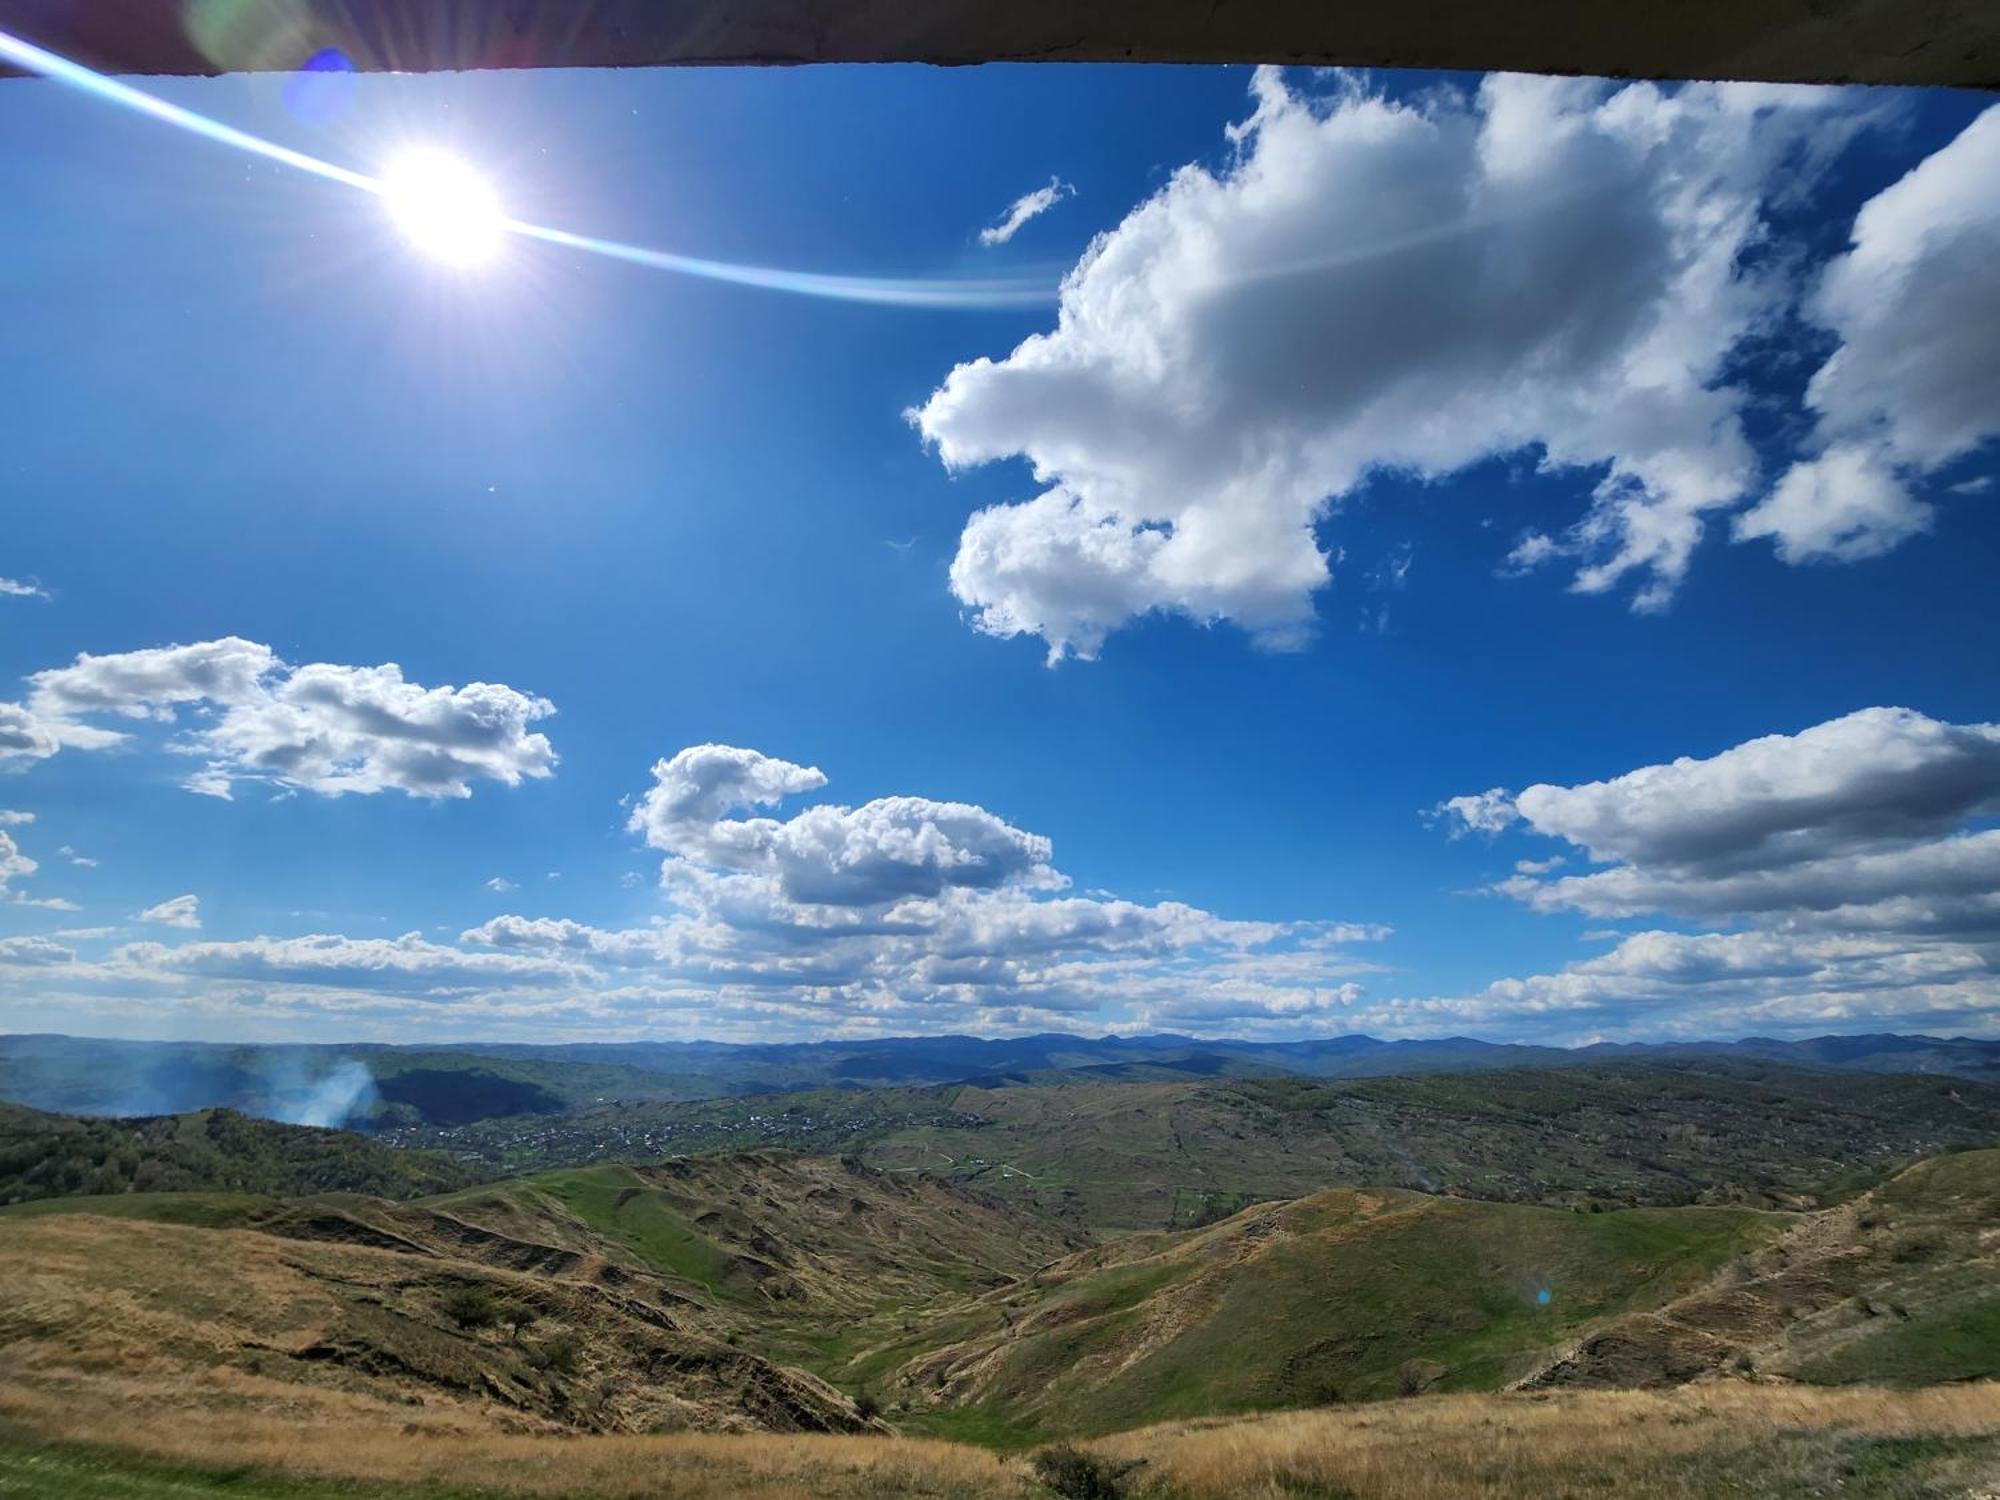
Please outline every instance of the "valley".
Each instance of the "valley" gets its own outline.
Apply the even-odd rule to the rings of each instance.
[[[680,1100],[634,1099],[357,1134],[253,1119],[226,1109],[124,1121],[0,1107],[0,1494],[30,1493],[23,1465],[62,1467],[68,1494],[200,1494],[218,1454],[268,1452],[273,1495],[362,1481],[383,1493],[790,1494],[804,1465],[822,1468],[817,1495],[1064,1495],[1036,1465],[1067,1452],[1120,1495],[1465,1495],[1509,1492],[1433,1430],[1448,1421],[1540,1435],[1592,1486],[1577,1436],[1616,1410],[1659,1412],[1658,1494],[1694,1494],[1754,1446],[1758,1462],[1811,1466],[1845,1443],[1901,1486],[1855,1493],[1962,1494],[1931,1481],[1991,1465],[2000,1416],[2000,1087],[1952,1075],[1839,1071],[1709,1057],[1334,1079],[1283,1076],[933,1084]],[[1382,1466],[1383,1432],[1427,1424],[1429,1489]],[[1832,1424],[1821,1441],[1796,1413],[1754,1441],[1742,1425],[1780,1397]],[[679,1489],[643,1488],[633,1466],[652,1444],[686,1470]],[[1862,1414],[1921,1408],[1938,1431],[1899,1419],[1877,1445]],[[76,1419],[91,1411],[122,1413],[115,1432]],[[550,1489],[558,1450],[576,1488]],[[511,1442],[522,1457],[501,1473],[490,1456]],[[456,1445],[467,1461],[445,1473],[432,1459]]]

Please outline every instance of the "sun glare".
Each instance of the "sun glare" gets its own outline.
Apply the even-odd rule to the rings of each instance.
[[[418,249],[435,260],[457,267],[474,268],[490,262],[498,253],[506,232],[506,218],[492,185],[464,160],[447,152],[428,148],[409,151],[393,160],[381,175],[381,197],[398,230]]]

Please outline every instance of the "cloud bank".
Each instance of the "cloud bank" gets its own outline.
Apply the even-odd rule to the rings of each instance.
[[[1511,828],[1558,840],[1593,868],[1569,875],[1530,861],[1493,889],[1537,911],[1606,919],[1669,918],[1709,930],[1636,932],[1608,952],[1550,975],[1500,982],[1452,1012],[1464,1018],[1632,1030],[1850,1029],[1860,1023],[1990,1029],[2000,1018],[2000,829],[1988,826],[2000,812],[2000,724],[1947,724],[1905,707],[1861,710],[1790,735],[1763,736],[1704,759],[1685,758],[1579,786],[1540,785],[1449,800],[1440,808],[1458,829],[1492,833]]]
[[[333,796],[395,790],[419,798],[466,798],[474,781],[489,780],[509,786],[552,775],[557,757],[548,739],[528,726],[555,713],[549,701],[497,684],[428,688],[407,681],[395,663],[372,667],[283,663],[267,645],[231,638],[105,655],[82,653],[70,665],[34,673],[26,703],[0,704],[0,759],[36,760],[67,749],[100,750],[129,744],[133,731],[117,725],[154,722],[181,728],[168,748],[204,763],[182,782],[188,790],[225,799],[244,781]]]

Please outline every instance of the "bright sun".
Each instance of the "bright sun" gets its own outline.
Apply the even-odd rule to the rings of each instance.
[[[405,237],[422,252],[446,264],[469,268],[484,265],[496,257],[506,233],[506,218],[492,185],[461,158],[441,150],[427,148],[410,150],[391,161],[381,176],[381,196],[391,218]]]

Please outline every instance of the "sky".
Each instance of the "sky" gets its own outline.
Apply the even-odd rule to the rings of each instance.
[[[229,1040],[772,1039],[929,1032],[1448,1036],[1554,1041],[1892,1030],[2000,1036],[2000,481],[2000,105],[1978,93],[1629,84],[1497,76],[1065,66],[644,71],[144,81],[167,102],[373,178],[430,151],[469,164],[520,222],[757,271],[747,284],[510,233],[473,265],[430,255],[411,214],[472,214],[450,191],[379,195],[219,143],[47,79],[0,82],[0,296],[0,1030]]]

